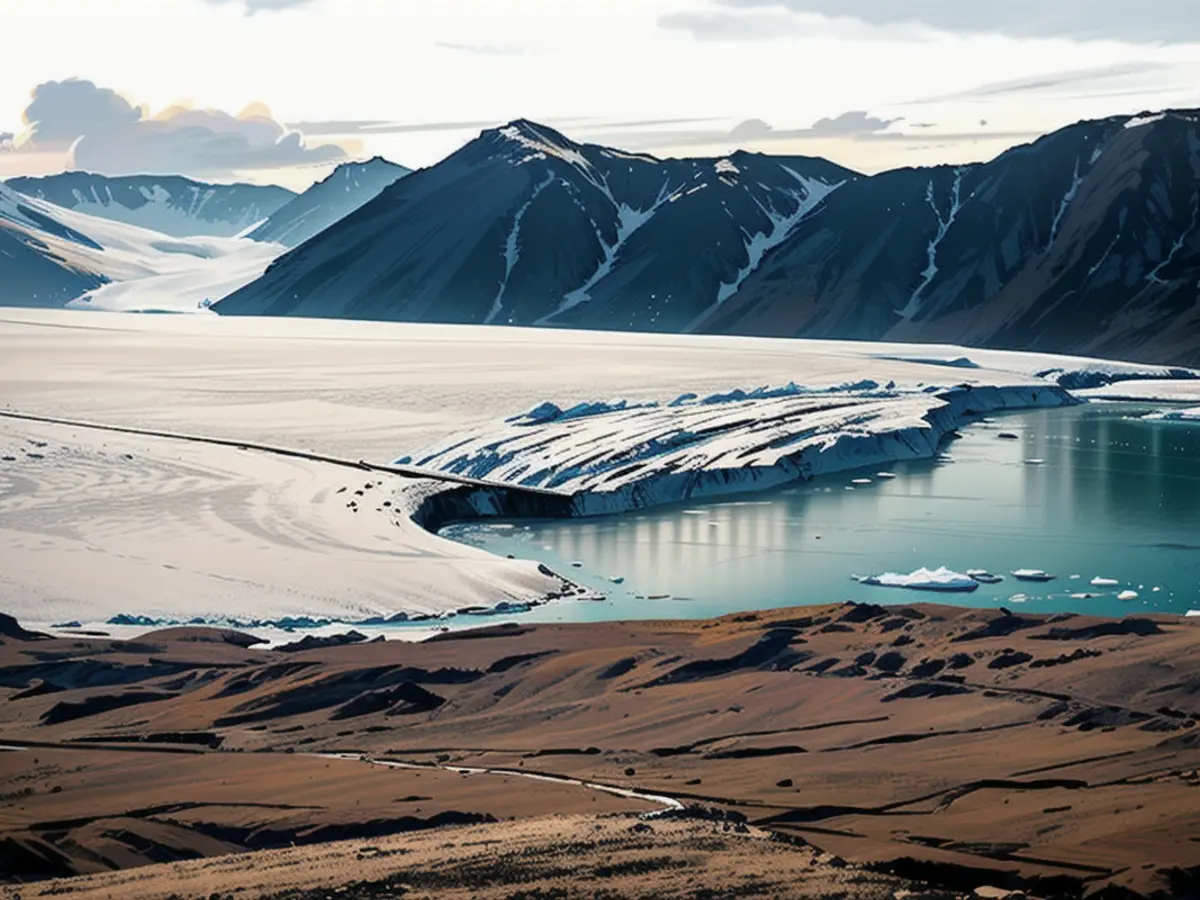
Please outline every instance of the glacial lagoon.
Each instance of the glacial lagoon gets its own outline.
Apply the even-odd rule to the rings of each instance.
[[[1119,403],[1091,403],[1082,406],[1008,414],[968,426],[946,445],[944,457],[842,473],[778,491],[722,501],[666,507],[601,518],[458,524],[443,528],[442,535],[501,554],[537,560],[605,596],[605,600],[556,602],[522,617],[543,622],[714,616],[739,611],[850,600],[879,603],[942,602],[1040,613],[1073,612],[1113,616],[1200,610],[1200,425],[1144,420],[1156,407]],[[971,593],[933,593],[863,585],[853,578],[944,566],[959,572],[981,568],[1004,577]],[[1010,572],[1037,568],[1057,576],[1048,582],[1019,582]]]

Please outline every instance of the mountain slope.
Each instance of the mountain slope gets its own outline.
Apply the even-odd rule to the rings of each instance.
[[[891,171],[867,179],[820,160],[737,153],[723,160],[664,160],[574,143],[547,128],[523,121],[486,133],[440,164],[399,181],[347,218],[278,260],[264,276],[216,305],[221,313],[292,315],[861,339],[928,341],[1130,358],[1176,364],[1200,365],[1200,112],[1176,111],[1077,123],[986,163]]]
[[[176,237],[203,235],[225,237],[237,235],[266,219],[297,196],[294,192],[274,185],[263,186],[243,184],[224,185],[203,183],[179,176],[144,175],[117,177],[75,171],[42,177],[10,178],[5,184],[19,193],[88,215],[138,226]]]
[[[700,332],[868,339],[938,341],[1196,364],[1200,355],[1200,115],[1176,112],[1157,116],[1117,117],[1074,125],[980,165],[889,172],[845,187],[798,227],[744,283],[736,296],[697,325]]]
[[[94,256],[102,249],[96,242],[45,213],[37,204],[0,184],[0,305],[49,307],[62,305],[89,289],[96,288],[110,280]]]
[[[222,314],[294,315],[416,321],[562,324],[669,331],[684,330],[735,288],[761,255],[834,188],[858,176],[824,160],[739,153],[726,160],[661,160],[573,142],[550,129],[523,120],[483,134],[438,165],[403,178],[355,212],[275,262],[260,279],[214,306]]]
[[[313,237],[376,197],[380,192],[404,176],[411,174],[412,170],[378,157],[368,161],[347,163],[340,166],[330,175],[287,203],[246,236],[255,240],[272,242],[294,247]]]
[[[180,239],[138,227],[55,207],[50,203],[23,196],[0,183],[0,305],[50,307],[85,304],[97,308],[135,310],[195,310],[204,299],[234,289],[259,276],[283,247],[236,238],[203,237]]]

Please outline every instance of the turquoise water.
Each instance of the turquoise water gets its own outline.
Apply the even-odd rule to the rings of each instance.
[[[729,501],[678,506],[595,519],[453,525],[441,534],[497,553],[537,560],[608,596],[605,601],[556,603],[534,610],[527,618],[539,621],[578,621],[670,617],[705,617],[737,611],[850,600],[884,603],[931,601],[1039,612],[1067,611],[1117,616],[1150,612],[1182,613],[1200,607],[1200,425],[1138,420],[1150,407],[1121,404],[1090,404],[1085,406],[1014,414],[970,426],[946,446],[944,459],[896,464],[833,476],[788,489]],[[985,568],[1006,578],[969,594],[937,594],[860,585],[852,577],[943,566],[959,571]],[[1059,577],[1048,583],[1019,582],[1007,573],[1022,568],[1043,569]],[[1091,586],[1094,577],[1118,580],[1116,586]],[[1137,599],[1117,599],[1122,591],[1136,591]],[[897,477],[886,480],[875,477],[884,468]]]

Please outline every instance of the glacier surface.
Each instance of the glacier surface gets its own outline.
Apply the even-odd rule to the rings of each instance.
[[[546,402],[525,413],[469,435],[457,437],[397,462],[512,486],[550,489],[571,497],[571,515],[598,515],[697,498],[756,491],[889,461],[935,457],[943,438],[966,420],[1001,410],[1059,406],[1079,402],[1057,384],[1035,383],[1004,386],[976,385],[900,390],[868,380],[834,387],[808,388],[791,383],[777,388],[738,389],[699,397],[685,394],[668,403],[591,402],[564,409]]]

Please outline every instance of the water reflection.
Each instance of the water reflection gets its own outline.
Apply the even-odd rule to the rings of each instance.
[[[858,585],[850,576],[946,565],[961,571],[976,567],[1001,572],[1028,567],[1054,571],[1062,578],[1045,586],[1007,582],[956,599],[976,605],[1012,603],[1014,594],[1027,594],[1030,611],[1073,610],[1119,615],[1140,611],[1180,611],[1200,607],[1200,552],[1192,548],[1200,531],[1200,427],[1135,419],[1145,409],[1113,404],[1023,413],[971,427],[950,448],[953,462],[920,461],[893,465],[895,480],[874,480],[875,472],[854,472],[766,495],[714,504],[682,506],[602,519],[527,523],[508,531],[479,525],[455,526],[446,535],[504,553],[538,559],[610,594],[604,604],[560,604],[537,611],[538,618],[555,619],[711,615],[736,610],[849,599],[905,603],[925,596]],[[1096,574],[1119,579],[1122,585],[1102,597],[1081,600],[1070,595],[1095,590],[1086,583]],[[1140,593],[1135,603],[1118,601],[1115,594],[1127,587]],[[851,485],[852,478],[873,477],[871,485]],[[1000,439],[1001,430],[1018,434],[1018,440]],[[608,579],[615,576],[626,580],[618,589]],[[672,599],[651,601],[645,598],[663,593]]]

